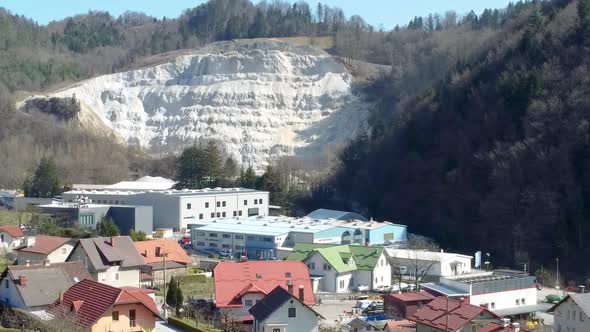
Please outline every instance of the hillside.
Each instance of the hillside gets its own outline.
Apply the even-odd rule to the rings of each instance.
[[[377,219],[391,219],[408,224],[412,232],[435,237],[444,247],[490,252],[492,263],[497,266],[527,266],[533,271],[541,266],[551,267],[558,256],[568,278],[580,278],[590,272],[587,264],[580,264],[590,253],[590,243],[585,239],[590,231],[590,110],[588,71],[590,64],[590,2],[550,1],[529,4],[521,19],[514,19],[510,28],[499,33],[497,42],[489,44],[482,54],[460,64],[433,88],[401,105],[394,100],[395,94],[386,90],[392,85],[387,77],[379,83],[383,107],[378,117],[386,131],[360,137],[340,155],[341,166],[333,178],[312,197],[315,205],[355,209]]]
[[[210,44],[190,54],[179,56],[159,65],[90,79],[52,93],[48,97],[74,97],[82,106],[77,119],[96,117],[101,120],[86,124],[85,128],[102,125],[107,133],[112,131],[128,145],[137,147],[151,154],[177,153],[190,144],[212,140],[220,143],[226,153],[243,165],[262,171],[267,164],[285,155],[293,155],[305,159],[312,159],[326,149],[345,144],[349,138],[364,128],[368,106],[352,91],[353,77],[337,59],[315,48],[268,40],[236,41]]]

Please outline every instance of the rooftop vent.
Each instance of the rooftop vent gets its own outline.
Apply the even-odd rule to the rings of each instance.
[[[262,279],[262,274],[260,273],[256,273],[256,279]]]

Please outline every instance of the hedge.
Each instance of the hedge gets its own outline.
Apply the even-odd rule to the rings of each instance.
[[[183,329],[184,331],[195,332],[208,332],[219,331],[215,329],[198,328],[194,326],[190,323],[184,320],[177,318],[173,317],[169,317],[168,319],[168,323],[179,328]]]

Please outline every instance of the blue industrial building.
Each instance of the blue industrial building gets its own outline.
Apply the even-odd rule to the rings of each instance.
[[[282,256],[278,253],[288,251],[297,243],[347,244],[372,245],[389,245],[407,241],[407,226],[386,222],[364,221],[345,221],[329,219],[319,219],[260,216],[245,218],[226,218],[190,224],[193,248],[197,250],[213,251],[229,253],[235,256],[245,255],[253,259],[269,259]]]

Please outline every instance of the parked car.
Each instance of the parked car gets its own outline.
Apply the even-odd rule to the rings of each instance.
[[[364,285],[360,285],[357,287],[357,291],[360,292],[368,292],[369,290],[369,286]]]
[[[219,256],[222,257],[226,258],[230,257],[230,259],[232,255],[231,251],[223,250],[219,252]]]
[[[386,285],[382,286],[378,286],[375,290],[376,293],[389,293],[391,290],[391,286],[387,286]]]

